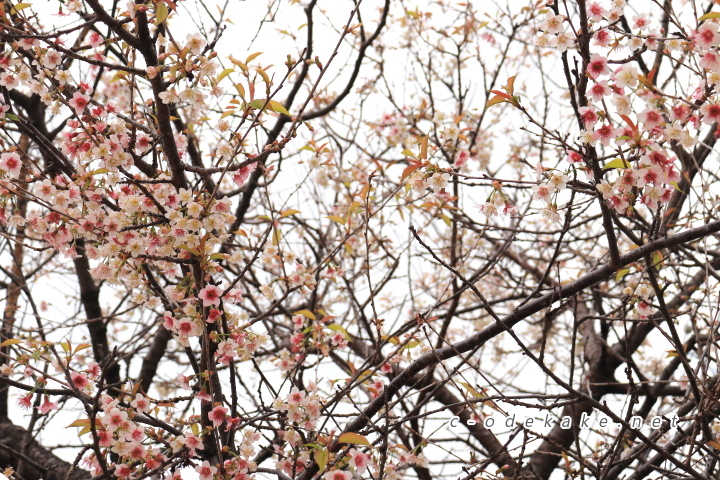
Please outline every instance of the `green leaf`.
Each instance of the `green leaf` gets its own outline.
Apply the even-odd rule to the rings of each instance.
[[[630,269],[625,268],[627,269],[620,269],[616,274],[616,282],[618,282],[631,271],[630,270]]]
[[[678,185],[678,182],[670,182],[670,183],[674,188],[676,190],[684,194],[685,192],[680,189]]]
[[[218,76],[216,81],[219,83],[221,81],[231,73],[235,72],[234,71],[234,69],[230,68],[226,68],[228,69],[223,70]]]
[[[720,12],[710,12],[698,18],[698,21],[701,22],[712,19],[716,19],[720,18]]]
[[[245,62],[247,64],[251,62],[252,60],[256,58],[264,52],[257,52],[248,56]]]
[[[314,455],[314,459],[317,464],[319,468],[319,472],[324,471],[328,462],[328,451],[326,447],[321,449],[316,449]]]
[[[22,10],[31,6],[31,4],[29,3],[19,3],[11,7],[11,12],[12,14],[16,14],[21,10]]]
[[[327,216],[326,218],[338,223],[342,225],[345,225],[346,223],[346,219],[342,217],[335,215],[329,215],[331,216]]]
[[[630,163],[625,160],[621,158],[617,158],[605,164],[604,169],[609,169],[630,168]]]
[[[289,116],[291,115],[281,103],[274,100],[269,100],[268,105],[269,109],[277,113],[283,114]]]
[[[360,445],[371,446],[370,442],[364,436],[351,432],[341,434],[337,441],[339,443],[356,444]]]
[[[249,106],[255,109],[262,109],[265,105],[267,100],[263,99],[257,99],[248,103]]]
[[[281,103],[274,100],[257,99],[248,103],[253,108],[257,109],[261,109],[266,106],[266,108],[277,113],[279,113],[290,116],[289,112],[285,108]]]
[[[328,328],[333,331],[337,331],[342,332],[346,340],[351,340],[351,339],[346,329],[341,326],[337,324],[330,324],[332,325],[328,325]]]
[[[162,3],[158,3],[156,9],[155,25],[159,25],[164,22],[167,18],[169,14],[169,10],[166,4]]]
[[[312,311],[305,309],[301,310],[294,312],[293,311],[293,315],[302,315],[312,320],[316,320],[316,317]]]

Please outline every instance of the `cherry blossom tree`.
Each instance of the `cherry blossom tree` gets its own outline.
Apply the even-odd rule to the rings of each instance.
[[[273,0],[259,9],[257,2],[185,0],[56,0],[22,2],[6,0],[0,5],[0,285],[4,291],[0,335],[0,468],[13,479],[377,479],[720,478],[720,422],[717,324],[720,307],[720,164],[715,149],[720,130],[720,9],[710,0],[453,2]]]

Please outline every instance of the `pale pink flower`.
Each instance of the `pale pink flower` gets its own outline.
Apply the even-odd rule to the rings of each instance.
[[[599,119],[599,116],[596,111],[595,107],[589,106],[585,107],[580,107],[578,110],[585,129],[589,130],[593,128]]]
[[[363,472],[368,466],[370,458],[368,454],[362,452],[354,448],[349,451],[350,459],[349,464],[355,468],[358,473]]]
[[[88,386],[89,382],[87,375],[79,372],[73,371],[70,375],[72,381],[76,388],[83,389]]]
[[[27,395],[20,397],[18,401],[18,405],[23,409],[28,411],[31,407],[32,403],[32,394],[27,394]]]
[[[594,80],[603,75],[608,75],[610,72],[606,58],[598,54],[593,54],[587,67],[587,75]]]
[[[638,120],[648,129],[652,129],[663,124],[665,120],[660,111],[654,108],[647,108],[638,115]]]
[[[331,470],[333,471],[328,472],[324,475],[325,480],[351,480],[352,476],[351,472],[347,471],[335,470]]]
[[[20,157],[17,153],[13,152],[9,152],[7,153],[3,153],[0,157],[0,168],[8,173],[12,178],[16,178],[20,176],[22,166],[22,162]]]
[[[83,114],[85,107],[89,104],[90,97],[79,92],[75,92],[72,99],[69,100],[68,103],[74,110],[77,115],[79,116]]]
[[[221,300],[222,290],[220,287],[213,285],[207,285],[198,293],[198,297],[203,301],[203,306],[218,306]]]
[[[38,407],[37,407],[41,415],[47,414],[50,411],[58,409],[58,405],[55,403],[50,401],[50,400],[49,396],[45,396],[45,399],[43,403]]]
[[[592,1],[587,6],[587,15],[589,19],[595,22],[600,22],[605,14],[607,13],[605,9],[596,1]]]
[[[200,475],[200,480],[210,480],[217,471],[217,467],[211,467],[209,462],[206,459],[199,467],[195,467],[195,471]]]
[[[135,399],[131,402],[131,406],[142,413],[146,413],[151,410],[151,406],[149,400],[141,394],[137,393]]]
[[[706,22],[692,35],[693,39],[699,47],[706,50],[718,45],[720,42],[720,35],[718,32],[718,25],[714,22]]]
[[[218,405],[209,412],[208,417],[213,423],[214,426],[217,427],[221,425],[225,421],[227,412],[227,408],[223,407],[222,405]]]
[[[608,85],[607,79],[599,82],[593,83],[590,87],[588,91],[592,98],[594,102],[600,102],[605,96],[609,96],[612,92],[612,91]],[[591,128],[589,127],[586,126],[586,128]]]
[[[94,31],[93,31],[89,34],[88,38],[90,45],[94,48],[95,48],[103,44],[104,40],[104,39],[98,32]]]
[[[249,177],[249,174],[255,170],[257,166],[257,162],[250,164],[243,167],[241,169],[234,173],[233,178],[234,183],[239,186],[243,186]]]
[[[700,112],[703,116],[702,119],[702,123],[707,124],[711,124],[720,121],[720,104],[706,103],[700,107]]]

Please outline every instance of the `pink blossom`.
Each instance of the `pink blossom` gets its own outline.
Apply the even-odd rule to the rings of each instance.
[[[718,32],[718,25],[713,22],[706,22],[693,34],[693,39],[700,48],[706,50],[718,45],[720,41],[720,35]]]
[[[593,128],[599,119],[599,117],[596,111],[595,107],[588,106],[586,107],[580,107],[578,110],[581,119],[585,128],[589,130]]]
[[[589,89],[589,93],[591,96],[594,102],[600,102],[604,96],[608,96],[613,92],[608,85],[607,79],[596,83],[593,83]],[[589,129],[590,127],[585,126]]]
[[[27,395],[20,397],[18,401],[18,405],[19,405],[21,409],[28,410],[31,408],[32,404],[32,394],[27,394]]]
[[[37,407],[41,415],[47,414],[50,411],[58,409],[58,405],[55,403],[50,401],[50,397],[46,395],[44,401],[40,407]]]
[[[370,456],[354,448],[349,451],[350,459],[349,464],[355,468],[359,473],[364,471],[369,465]]]
[[[616,139],[622,133],[622,129],[617,129],[608,124],[604,124],[593,133],[593,140],[597,141],[600,140],[603,145],[608,146],[611,140]]]
[[[73,371],[70,375],[72,381],[76,388],[83,389],[88,386],[89,382],[86,374]]]
[[[20,157],[17,153],[13,152],[9,152],[7,153],[3,153],[0,157],[0,169],[5,171],[13,178],[17,178],[20,176],[22,165],[23,165]]]
[[[250,164],[243,167],[239,170],[233,175],[233,180],[235,184],[239,186],[243,186],[249,177],[249,174],[255,170],[257,166],[257,162]]]
[[[638,120],[644,124],[647,129],[652,129],[663,124],[665,120],[661,113],[657,109],[651,108],[647,108],[638,115]]]
[[[324,475],[325,480],[351,480],[352,476],[351,472],[347,471],[335,470],[331,470],[333,471],[328,472]]]
[[[131,469],[128,465],[124,464],[120,464],[118,465],[117,465],[114,472],[117,477],[122,478],[128,477],[132,474],[132,470]]]
[[[148,412],[151,408],[149,400],[141,394],[136,394],[135,399],[131,402],[131,406],[137,410],[144,413]]]
[[[589,19],[595,22],[600,22],[605,14],[607,13],[605,9],[596,1],[592,1],[587,6],[587,15]]]
[[[608,75],[610,72],[606,58],[598,54],[593,54],[591,57],[587,67],[587,75],[594,80],[603,75]]]
[[[712,50],[709,50],[704,54],[699,63],[701,67],[707,70],[713,71],[717,72],[720,68],[720,58],[717,52]]]
[[[569,163],[577,163],[584,162],[584,159],[580,153],[573,151],[569,151],[566,160]]]
[[[601,29],[597,31],[593,34],[594,45],[602,47],[607,47],[612,39],[611,35],[607,29]]]
[[[79,92],[75,92],[73,98],[68,101],[68,104],[74,109],[75,113],[79,116],[83,114],[85,108],[88,104],[90,99],[89,97]]]
[[[533,185],[534,196],[532,197],[535,199],[541,199],[547,203],[551,202],[551,196],[555,191],[554,187],[546,183],[542,183],[538,185]]]
[[[720,121],[720,104],[706,103],[700,107],[700,112],[703,116],[702,119],[702,123],[707,124],[711,124]]]
[[[89,36],[89,42],[92,47],[95,48],[103,44],[104,40],[104,39],[98,32],[94,31],[92,31]]]
[[[208,417],[213,423],[214,426],[217,427],[221,425],[225,421],[227,412],[227,408],[223,407],[222,405],[218,405],[209,412]]]
[[[203,306],[218,306],[221,300],[222,290],[220,287],[213,285],[208,285],[199,292],[198,296],[203,302]]]

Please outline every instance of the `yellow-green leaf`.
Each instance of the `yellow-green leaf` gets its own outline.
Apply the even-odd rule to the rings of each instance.
[[[248,103],[249,106],[255,109],[262,109],[265,105],[267,100],[263,99],[257,99]]]
[[[264,82],[268,85],[272,85],[272,83],[269,77],[265,71],[261,68],[255,68],[256,72],[263,78]]]
[[[415,154],[410,150],[408,149],[404,149],[401,153],[402,155],[413,158],[416,158]]]
[[[371,446],[370,442],[363,436],[353,432],[349,432],[341,435],[338,439],[338,443],[356,444],[360,445]]]
[[[226,68],[228,69],[223,70],[218,76],[216,81],[219,83],[221,81],[231,73],[235,72],[234,71],[234,69],[230,68]]]
[[[342,225],[345,225],[346,223],[346,219],[342,217],[336,215],[332,215],[325,217]]]
[[[674,187],[674,189],[684,194],[685,192],[680,189],[678,185],[678,182],[673,182],[675,181],[669,183]]]
[[[78,352],[88,348],[92,348],[90,344],[83,343],[76,346],[74,350],[74,353],[78,353]]]
[[[290,209],[281,213],[280,217],[281,219],[293,215],[300,213],[301,213],[301,211],[294,209]]]
[[[8,339],[0,343],[0,348],[7,346],[12,345],[23,343],[22,340],[16,339]]]
[[[720,12],[710,12],[698,18],[698,21],[701,22],[712,19],[716,19],[720,18]]]
[[[315,461],[319,468],[320,473],[325,470],[328,460],[328,450],[325,448],[315,450],[314,457]]]
[[[346,329],[341,326],[337,324],[330,324],[332,325],[328,325],[328,328],[333,331],[337,331],[343,333],[344,336],[347,341],[351,340],[351,339]]]
[[[279,245],[282,238],[282,234],[280,230],[281,229],[275,228],[273,230],[273,235],[271,240],[273,245]]]
[[[620,280],[630,272],[630,269],[620,269],[616,274],[616,282],[620,281]]]
[[[167,18],[169,14],[169,9],[165,3],[158,3],[156,9],[155,25],[158,25],[164,22]]]
[[[630,168],[630,163],[625,160],[621,158],[617,158],[605,164],[604,168],[607,169]]]
[[[116,72],[110,82],[111,83],[115,82],[119,80],[127,78],[128,72],[124,71],[119,71],[117,72]]]
[[[514,82],[516,78],[517,75],[511,76],[513,77],[508,78],[507,83],[503,88],[505,90],[512,96],[514,95]]]
[[[242,84],[239,83],[234,85],[237,91],[241,98],[245,99],[245,90]]]
[[[293,311],[293,315],[302,315],[312,320],[316,320],[316,317],[314,313],[309,310],[305,309],[294,312]]]
[[[486,104],[485,109],[486,109],[496,104],[509,102],[509,98],[506,96],[499,95],[495,95],[495,96],[488,100]]]
[[[21,10],[22,10],[31,6],[31,4],[29,3],[19,3],[11,7],[11,14],[15,14]]]
[[[245,62],[247,64],[251,62],[252,60],[256,58],[264,52],[257,52],[248,56]]]
[[[290,116],[289,112],[286,109],[280,102],[274,100],[270,100],[268,103],[268,108],[273,111],[277,113],[280,113],[285,115]]]
[[[199,251],[195,248],[192,248],[187,245],[188,244],[184,244],[177,247],[188,252],[194,255],[198,256],[200,255]]]

